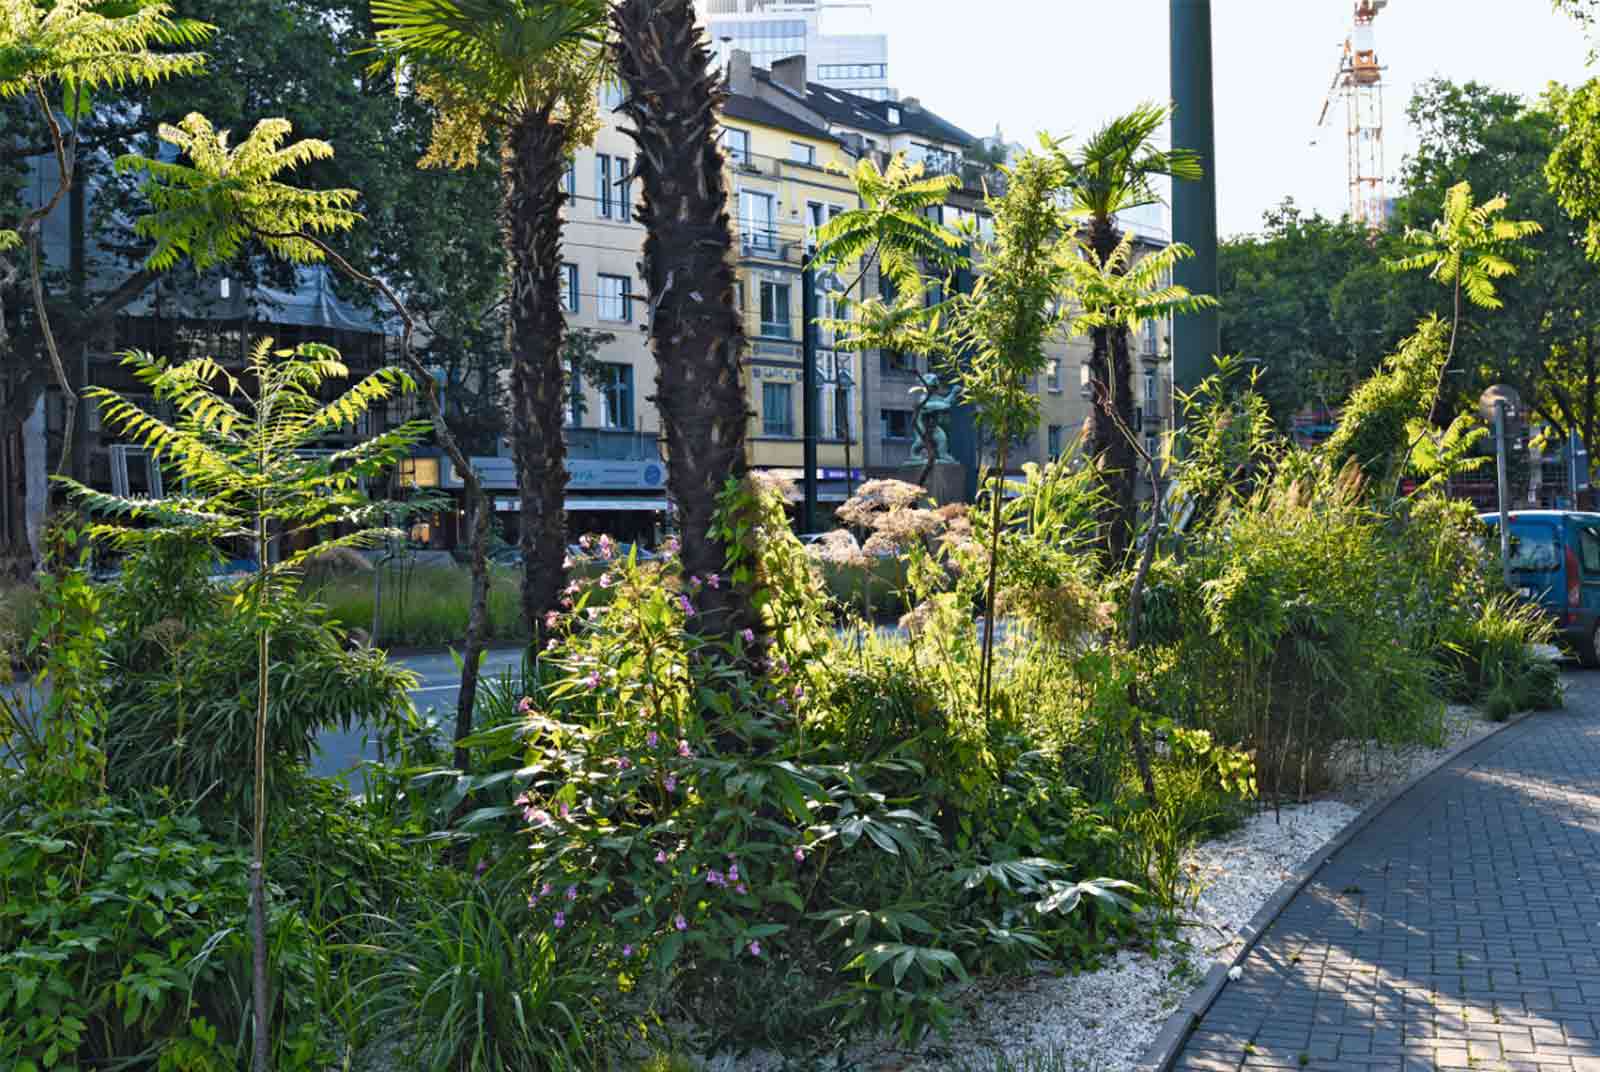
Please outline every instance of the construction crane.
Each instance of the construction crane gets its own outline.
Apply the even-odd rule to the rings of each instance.
[[[1353,29],[1342,45],[1339,63],[1317,122],[1319,130],[1327,124],[1335,99],[1345,101],[1347,118],[1347,167],[1351,218],[1377,231],[1387,224],[1389,205],[1386,188],[1384,151],[1383,66],[1379,63],[1374,32],[1374,20],[1388,5],[1390,0],[1355,0]]]

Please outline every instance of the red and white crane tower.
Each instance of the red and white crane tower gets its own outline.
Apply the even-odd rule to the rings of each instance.
[[[1342,48],[1340,61],[1318,119],[1318,129],[1326,125],[1334,100],[1344,99],[1347,117],[1347,164],[1351,218],[1375,230],[1383,228],[1388,221],[1389,203],[1385,176],[1383,82],[1384,67],[1379,62],[1374,30],[1375,18],[1388,6],[1390,0],[1355,0],[1354,25]]]

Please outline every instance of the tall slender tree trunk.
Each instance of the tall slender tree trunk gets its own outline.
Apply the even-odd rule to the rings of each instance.
[[[503,163],[503,225],[509,262],[509,348],[512,360],[511,381],[513,454],[519,485],[523,569],[521,609],[532,635],[539,636],[545,615],[556,608],[566,581],[566,538],[564,505],[567,477],[562,431],[564,383],[561,355],[565,326],[561,302],[562,177],[565,171],[566,128],[545,111],[528,113],[507,132]]]
[[[711,534],[717,498],[729,477],[742,478],[747,470],[745,443],[750,415],[744,382],[742,329],[733,301],[735,248],[728,214],[723,155],[717,143],[718,107],[725,94],[710,66],[711,55],[695,17],[693,0],[622,0],[614,10],[618,67],[628,91],[622,110],[637,128],[628,132],[639,147],[634,170],[641,181],[643,202],[639,215],[648,232],[641,267],[650,298],[650,333],[657,364],[657,404],[667,440],[669,487],[678,508],[684,572],[700,576],[724,572],[728,549]],[[703,590],[690,627],[703,633],[725,635],[761,625],[751,606],[751,585],[730,583]]]
[[[1135,523],[1134,507],[1138,460],[1124,430],[1132,430],[1134,414],[1132,357],[1128,332],[1124,326],[1099,326],[1091,331],[1092,348],[1090,361],[1091,403],[1088,440],[1090,455],[1098,463],[1107,500],[1100,514],[1101,539],[1111,565],[1120,566],[1131,544]],[[1095,219],[1090,223],[1089,246],[1103,263],[1116,248],[1122,237],[1110,220]]]

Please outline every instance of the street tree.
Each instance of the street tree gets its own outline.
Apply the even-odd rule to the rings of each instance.
[[[1068,173],[1067,192],[1074,210],[1085,222],[1084,246],[1103,264],[1110,264],[1124,234],[1118,214],[1161,202],[1156,180],[1166,176],[1178,181],[1194,181],[1203,177],[1200,156],[1188,150],[1161,150],[1156,139],[1170,121],[1171,107],[1147,103],[1109,121],[1076,148],[1063,141],[1053,148]],[[1136,455],[1120,427],[1131,427],[1134,417],[1133,364],[1129,332],[1121,324],[1109,324],[1092,329],[1089,380],[1092,402],[1089,423],[1089,452],[1101,468],[1108,492],[1101,533],[1111,561],[1120,562],[1131,544],[1135,521]]]
[[[606,0],[373,0],[372,13],[385,62],[414,81],[417,94],[435,109],[432,141],[420,164],[465,168],[477,165],[491,132],[500,138],[501,224],[509,272],[507,317],[511,372],[511,428],[521,507],[522,613],[537,637],[547,616],[556,611],[566,579],[565,470],[562,274],[561,252],[563,183],[569,153],[590,139],[596,128],[596,95],[606,66]]]
[[[728,214],[724,154],[718,142],[719,107],[726,96],[692,0],[621,0],[613,10],[616,68],[626,92],[619,110],[631,121],[642,200],[639,216],[646,232],[641,268],[649,299],[648,326],[657,368],[656,401],[666,441],[669,490],[677,509],[685,574],[702,577],[724,572],[731,550],[714,523],[720,497],[731,481],[741,481],[748,470],[745,449],[749,418],[743,357],[745,340],[734,300],[735,245]],[[763,628],[753,603],[752,578],[738,577],[731,583],[703,591],[691,628],[708,635],[730,636],[744,629]]]

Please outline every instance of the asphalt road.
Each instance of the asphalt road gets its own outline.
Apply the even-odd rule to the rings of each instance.
[[[395,657],[391,660],[418,675],[418,685],[409,693],[418,711],[425,718],[443,722],[452,720],[459,693],[459,671],[450,653],[430,653]],[[377,752],[362,728],[357,727],[348,732],[337,730],[326,732],[319,737],[317,754],[312,761],[313,772],[322,776],[334,776],[350,770],[364,760],[377,759]],[[514,674],[520,672],[523,648],[490,649],[485,655],[479,679],[496,679],[508,671]]]

